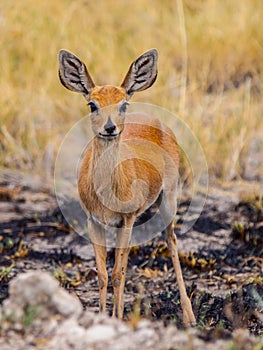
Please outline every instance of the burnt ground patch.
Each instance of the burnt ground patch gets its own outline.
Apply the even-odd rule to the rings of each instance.
[[[191,230],[184,234],[180,234],[181,217],[189,204],[188,200],[180,202],[179,217],[177,228],[181,263],[185,280],[195,313],[200,337],[208,341],[217,338],[229,338],[234,330],[238,328],[248,329],[250,333],[259,336],[263,334],[263,282],[262,199],[257,198],[253,201],[233,201],[222,196],[210,195],[207,200],[205,207],[200,217]],[[1,206],[0,239],[0,303],[8,296],[8,284],[17,274],[31,270],[46,270],[58,279],[61,285],[80,299],[84,308],[98,312],[98,295],[95,263],[92,248],[88,241],[71,230],[51,196],[44,192],[38,195],[28,188],[9,193],[8,185],[3,185],[0,199]],[[163,233],[160,233],[152,240],[143,245],[132,248],[129,259],[125,296],[125,320],[131,320],[139,316],[156,321],[162,321],[164,325],[173,324],[182,328],[182,313],[176,281]],[[114,260],[114,250],[110,249],[108,253],[109,282]],[[112,288],[109,283],[108,308],[110,314],[112,309]],[[34,200],[30,203],[30,194]]]

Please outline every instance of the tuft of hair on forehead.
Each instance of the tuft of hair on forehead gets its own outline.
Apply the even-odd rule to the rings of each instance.
[[[110,85],[106,85],[101,87],[100,86],[96,86],[93,90],[90,95],[90,100],[94,100],[95,101],[102,107],[119,103],[121,101],[125,100],[127,96],[125,91],[123,88]]]

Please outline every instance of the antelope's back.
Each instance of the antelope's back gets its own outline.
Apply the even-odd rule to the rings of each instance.
[[[153,162],[159,156],[165,156],[174,162],[174,166],[178,169],[179,165],[179,153],[178,144],[175,136],[171,129],[164,124],[157,118],[151,116],[147,114],[137,113],[132,113],[126,115],[125,127],[122,133],[121,138],[121,142],[130,142],[134,141],[139,140],[138,144],[142,146],[146,145],[144,150],[143,146],[140,150],[140,154],[148,150],[152,149],[153,152],[151,152],[150,158]]]

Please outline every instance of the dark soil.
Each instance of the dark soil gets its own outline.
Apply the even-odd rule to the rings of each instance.
[[[197,326],[203,339],[210,340],[216,338],[230,338],[234,329],[245,328],[258,337],[263,334],[263,224],[262,199],[255,194],[243,200],[235,191],[210,191],[204,210],[192,229],[185,234],[177,234],[184,277],[197,319]],[[53,274],[68,291],[78,296],[84,308],[98,312],[98,294],[95,263],[92,248],[89,242],[72,231],[67,224],[56,205],[56,201],[42,185],[35,186],[18,183],[11,187],[9,181],[2,181],[0,187],[0,303],[8,296],[8,285],[11,279],[18,274],[30,270],[45,270]],[[132,248],[129,259],[125,296],[125,319],[133,320],[139,317],[143,317],[153,320],[162,320],[165,325],[169,323],[182,327],[182,314],[176,281],[163,235],[161,232],[156,238],[141,246]],[[180,218],[190,203],[186,200],[181,202],[179,209],[178,232],[181,224]],[[110,276],[114,260],[114,252],[111,248],[108,255],[108,268]],[[109,282],[108,309],[110,314],[112,309],[112,288]]]

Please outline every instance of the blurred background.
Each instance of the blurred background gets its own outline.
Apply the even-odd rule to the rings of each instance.
[[[159,74],[155,85],[150,89],[135,96],[132,100],[156,104],[176,113],[188,124],[199,140],[206,154],[210,175],[215,181],[228,181],[240,179],[260,181],[263,177],[262,161],[263,147],[263,82],[263,0],[142,0],[138,1],[118,0],[58,0],[54,1],[26,0],[21,1],[3,0],[0,4],[0,156],[0,168],[41,174],[48,179],[52,179],[55,159],[59,145],[71,126],[90,111],[81,95],[66,91],[58,80],[58,51],[62,48],[71,51],[84,61],[97,84],[120,84],[131,62],[146,50],[155,47],[159,52]]]

